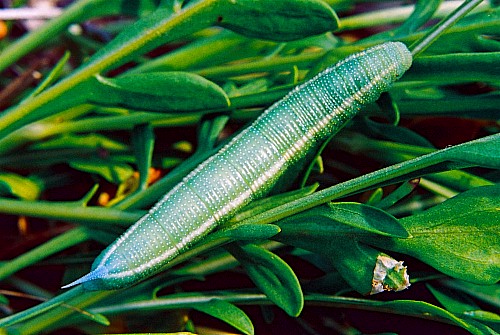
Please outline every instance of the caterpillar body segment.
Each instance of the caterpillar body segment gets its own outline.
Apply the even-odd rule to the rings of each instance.
[[[404,44],[397,42],[387,42],[350,56],[294,89],[286,96],[268,109],[248,127],[236,136],[216,154],[202,163],[161,199],[150,211],[104,251],[94,262],[90,273],[65,287],[83,283],[84,288],[91,290],[116,289],[131,285],[157,272],[171,260],[184,251],[219,224],[229,219],[251,201],[266,195],[289,167],[302,158],[316,145],[338,131],[365,105],[374,101],[411,67],[412,55]]]

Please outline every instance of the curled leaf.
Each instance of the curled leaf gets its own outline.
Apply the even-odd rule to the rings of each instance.
[[[410,287],[409,277],[407,273],[406,268],[401,261],[398,261],[386,255],[379,255],[373,273],[373,284],[370,294],[374,294],[386,291],[400,291]]]

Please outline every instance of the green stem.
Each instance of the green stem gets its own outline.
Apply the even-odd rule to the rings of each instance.
[[[32,249],[29,251],[11,260],[0,265],[0,281],[8,277],[21,269],[36,263],[41,260],[45,259],[47,256],[51,255],[82,242],[88,240],[91,235],[85,227],[78,227],[54,238],[40,246]]]
[[[397,7],[385,9],[349,16],[341,19],[341,23],[339,31],[345,31],[369,28],[380,25],[394,24],[404,22],[413,12],[416,6],[412,5]],[[445,2],[440,5],[434,16],[436,18],[443,18],[457,8],[457,4],[453,2]],[[483,8],[490,8],[486,1],[480,6]]]
[[[307,53],[293,56],[289,56],[262,60],[249,63],[217,66],[205,68],[194,73],[196,73],[204,77],[215,79],[224,78],[258,72],[264,72],[268,71],[277,72],[286,70],[290,70],[294,66],[307,66],[321,58],[326,53],[322,52],[317,53]]]
[[[355,194],[374,187],[384,186],[404,178],[409,179],[425,173],[427,168],[455,160],[453,154],[468,146],[474,147],[476,145],[481,146],[483,142],[494,141],[494,143],[498,142],[499,136],[494,135],[486,138],[462,144],[457,146],[444,149],[375,171],[354,179],[352,179],[280,206],[274,208],[270,210],[243,221],[244,224],[251,224],[258,223],[260,224],[271,223],[286,217],[347,195]],[[475,164],[468,162],[458,164],[455,168],[459,168],[472,166]],[[450,166],[445,166],[446,169],[450,169]],[[416,175],[416,171],[421,173]]]
[[[51,326],[55,321],[60,320],[69,316],[75,312],[72,306],[78,306],[78,308],[84,308],[113,294],[116,291],[101,291],[97,292],[87,291],[80,285],[41,304],[0,320],[0,327],[9,327],[19,323],[19,327],[12,327],[13,333],[20,335],[37,334],[41,331]],[[35,316],[44,313],[43,317],[35,318],[36,322],[29,320]]]
[[[409,48],[411,51],[414,58],[423,51],[429,46],[446,30],[452,25],[459,20],[483,1],[484,0],[466,0],[463,4],[454,11],[440,22],[437,24],[421,39],[412,44]]]
[[[140,212],[127,212],[115,209],[99,207],[83,207],[75,204],[39,201],[28,201],[0,198],[0,212],[7,214],[20,215],[24,215],[34,217],[50,219],[63,220],[74,222],[92,224],[114,224],[119,223],[124,226],[128,226],[138,220],[144,213]]]

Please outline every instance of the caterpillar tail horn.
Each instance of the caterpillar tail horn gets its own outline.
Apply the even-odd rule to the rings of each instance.
[[[78,279],[68,284],[61,287],[63,289],[69,288],[80,284],[90,283],[90,282],[104,278],[108,275],[108,271],[105,266],[100,266],[95,269],[89,273]]]

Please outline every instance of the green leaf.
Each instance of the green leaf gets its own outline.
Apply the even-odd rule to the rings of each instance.
[[[409,144],[416,145],[429,148],[433,148],[432,144],[425,138],[411,130],[405,128],[390,124],[381,123],[365,117],[364,121],[364,125],[371,133],[388,140],[395,142],[399,144],[404,143]]]
[[[85,160],[81,159],[74,159],[69,162],[69,165],[75,169],[100,175],[107,180],[112,183],[119,184],[123,182],[132,176],[134,171],[130,165],[123,163],[112,162],[112,161],[100,159],[94,158],[96,159],[89,159]]]
[[[374,207],[357,203],[329,203],[279,221],[279,225],[283,228],[286,227],[288,234],[293,231],[298,233],[302,232],[311,237],[316,236],[321,239],[330,236],[349,236],[376,235],[406,238],[410,236],[403,226],[399,222],[396,218],[385,212]]]
[[[444,287],[437,287],[427,284],[427,287],[438,301],[450,312],[472,318],[481,321],[496,323],[500,323],[500,316],[495,313],[483,310],[468,297],[456,291],[453,291]]]
[[[440,280],[440,283],[446,286],[454,289],[459,290],[496,308],[500,310],[500,284],[490,285],[487,286],[474,284],[472,283],[454,279],[447,279],[443,280]]]
[[[37,199],[41,191],[41,186],[35,181],[29,178],[25,177],[12,173],[0,173],[0,194],[7,194],[15,196],[22,199],[29,200],[33,200]]]
[[[208,236],[204,242],[216,239],[223,238],[228,238],[234,240],[241,240],[245,241],[252,240],[259,240],[268,239],[274,236],[280,232],[279,226],[271,224],[235,224],[237,225],[230,226],[226,228],[223,228],[216,232]]]
[[[390,207],[403,198],[409,195],[417,187],[418,183],[414,181],[410,181],[402,184],[395,190],[378,202],[373,205],[378,208],[385,209]]]
[[[346,282],[355,290],[361,294],[376,294],[384,291],[395,290],[399,291],[409,286],[408,276],[406,274],[406,267],[398,266],[402,271],[397,271],[398,281],[393,283],[389,282],[390,278],[388,268],[382,269],[383,260],[394,260],[394,263],[399,263],[390,257],[379,251],[371,247],[358,242],[357,240],[345,238],[335,238],[335,243],[308,246],[307,249],[320,254],[327,258],[338,271]],[[394,269],[393,265],[390,270]]]
[[[479,187],[462,193],[426,211],[401,219],[401,223],[411,234],[413,238],[405,239],[371,239],[370,244],[411,255],[434,267],[440,271],[453,277],[481,284],[492,284],[500,280],[500,231],[498,227],[498,216],[500,205],[500,185]]]
[[[471,320],[463,319],[443,309],[426,302],[409,300],[379,301],[373,300],[348,298],[331,296],[315,295],[308,295],[306,301],[331,302],[335,303],[337,298],[341,306],[345,307],[365,309],[371,310],[375,309],[380,312],[390,313],[408,316],[413,316],[428,319],[438,320],[447,322],[465,329],[471,333],[476,335],[495,334],[491,328]]]
[[[269,251],[253,244],[249,244],[242,246],[231,244],[226,247],[234,257],[239,260],[256,286],[273,302],[291,316],[298,316],[303,308],[303,296],[299,281],[293,271],[281,258]]]
[[[500,134],[496,134],[481,139],[453,147],[444,153],[445,157],[451,160],[469,164],[492,168],[496,169],[500,169]]]
[[[68,134],[64,134],[58,137],[34,144],[30,147],[36,149],[50,149],[73,148],[99,148],[117,151],[127,150],[128,147],[122,143],[111,139],[103,135],[94,133],[81,135],[70,133]]]
[[[202,152],[210,150],[214,148],[217,144],[221,132],[229,119],[228,115],[219,115],[217,116],[203,119],[198,130],[198,140],[197,151]]]
[[[147,183],[149,175],[149,171],[151,164],[153,154],[154,144],[154,133],[153,129],[150,124],[140,124],[142,125],[135,126],[132,131],[132,141],[136,158],[136,163],[138,167],[139,175],[139,189],[143,190],[147,187]]]
[[[338,203],[326,204],[330,209],[328,216],[331,219],[349,226],[379,235],[406,238],[410,236],[406,230],[402,227],[396,218],[386,212],[375,207],[357,203],[352,203],[344,202],[342,203]]]
[[[449,53],[442,55],[424,56],[416,58],[411,68],[405,76],[404,80],[412,81],[431,80],[441,83],[458,83],[484,81],[493,83],[499,78],[494,74],[499,72],[500,52],[488,52],[474,53],[465,52],[461,53]],[[436,73],[446,73],[446,76],[436,76]]]
[[[103,326],[110,326],[111,323],[108,318],[101,314],[97,313],[90,313],[87,311],[83,312],[85,313],[80,313],[81,316],[86,319],[97,323]]]
[[[37,87],[31,94],[31,97],[35,96],[45,89],[58,79],[61,75],[63,71],[64,67],[67,63],[71,55],[69,51],[66,51],[65,53],[45,78]]]
[[[148,73],[124,75],[116,78],[105,78],[97,75],[94,80],[87,82],[84,86],[89,88],[89,102],[106,106],[117,106],[139,110],[163,112],[176,111],[187,111],[222,108],[229,107],[229,100],[225,92],[218,86],[212,82],[198,75],[186,72],[152,72]]]
[[[383,189],[381,188],[376,188],[370,195],[370,196],[367,201],[366,204],[369,205],[376,207],[383,208],[380,206],[375,206],[373,205],[378,203],[382,200],[383,194]]]
[[[431,18],[442,2],[444,0],[419,0],[416,5],[414,12],[408,18],[401,26],[397,28],[396,36],[403,36],[415,32],[418,28],[424,24]]]
[[[16,272],[26,267],[36,263],[58,252],[82,242],[88,240],[91,235],[90,231],[88,229],[81,227],[77,227],[77,228],[67,231],[36,247],[15,258],[12,259],[0,265],[0,281],[10,276]]]
[[[452,188],[459,191],[465,191],[477,187],[484,186],[493,185],[494,183],[486,179],[477,176],[467,172],[460,170],[456,170],[452,171],[447,171],[426,176],[427,179],[431,180]]]
[[[319,186],[317,183],[312,185],[295,190],[271,196],[253,201],[249,204],[241,211],[236,214],[229,222],[238,222],[248,218],[252,217],[269,209],[289,202],[298,199],[314,192]]]
[[[445,287],[436,287],[430,284],[425,285],[434,296],[447,310],[456,314],[461,314],[466,311],[478,309],[478,306],[469,298],[463,295],[458,292],[450,290]]]
[[[326,258],[334,266],[344,279],[353,289],[362,294],[375,294],[385,290],[400,290],[406,288],[409,284],[405,268],[398,262],[387,255],[369,246],[359,242],[356,238],[355,230],[351,227],[343,225],[335,221],[325,221],[326,229],[317,229],[321,224],[315,227],[315,223],[319,221],[318,217],[310,217],[310,224],[290,223],[279,222],[282,229],[281,233],[274,238],[280,242],[314,252]],[[389,262],[393,265],[386,266]],[[333,232],[335,226],[337,231]],[[354,232],[354,235],[349,234]]]
[[[322,1],[316,0],[303,1],[299,0],[284,0],[280,1],[268,0],[255,1],[253,0],[240,0],[236,1],[228,1],[221,5],[220,15],[217,19],[217,24],[236,32],[249,37],[281,41],[289,41],[323,33],[328,31],[332,31],[337,29],[339,25],[339,20],[332,8]]]
[[[234,305],[228,302],[221,300],[217,299],[213,299],[206,303],[194,304],[193,308],[199,311],[219,319],[225,322],[245,334],[254,334],[254,328],[252,323],[248,316],[240,309]]]

